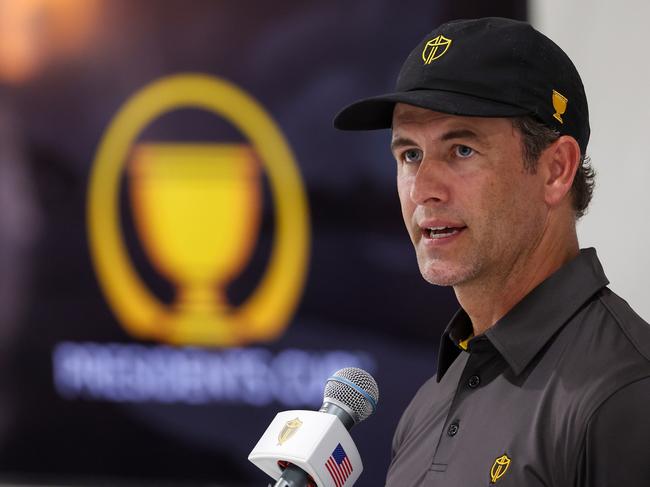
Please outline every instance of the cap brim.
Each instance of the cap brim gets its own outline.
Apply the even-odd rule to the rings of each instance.
[[[409,92],[391,93],[369,98],[358,101],[342,109],[334,118],[334,126],[341,130],[370,130],[391,128],[392,124],[393,109],[396,103],[403,103],[448,114],[467,116],[502,117],[510,117],[528,114],[528,110],[512,105],[471,95],[439,90],[414,90]]]

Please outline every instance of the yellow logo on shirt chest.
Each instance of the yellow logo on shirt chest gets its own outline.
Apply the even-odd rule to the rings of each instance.
[[[511,463],[511,459],[505,454],[495,460],[490,472],[491,480],[490,484],[494,484],[505,474],[509,467]]]

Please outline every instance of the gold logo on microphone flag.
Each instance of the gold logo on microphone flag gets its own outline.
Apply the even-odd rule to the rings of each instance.
[[[295,419],[287,421],[278,436],[278,445],[282,445],[293,436],[298,429],[302,426],[303,422],[297,417]]]

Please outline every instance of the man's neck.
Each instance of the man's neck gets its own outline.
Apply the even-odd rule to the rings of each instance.
[[[507,272],[493,275],[454,287],[457,298],[462,307],[471,319],[475,336],[482,334],[506,314],[521,300],[536,287],[565,264],[579,254],[579,248],[575,230],[561,238],[543,238],[539,244],[518,258]]]

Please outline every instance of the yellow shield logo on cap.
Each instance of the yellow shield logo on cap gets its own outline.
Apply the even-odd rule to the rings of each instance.
[[[450,46],[453,40],[447,38],[442,35],[438,35],[438,36],[428,41],[425,45],[422,54],[422,58],[425,64],[429,64],[433,61],[440,58],[446,53]]]

